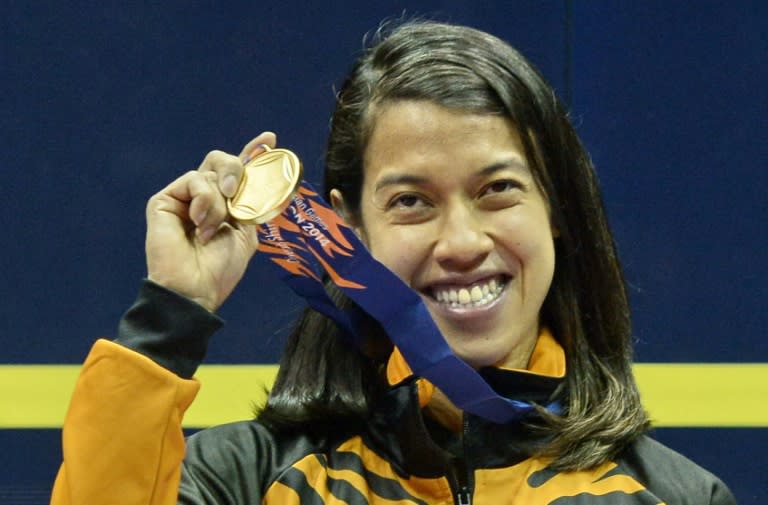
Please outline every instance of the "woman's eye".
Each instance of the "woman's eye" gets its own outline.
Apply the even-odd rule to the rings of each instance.
[[[512,179],[504,179],[491,182],[482,188],[477,201],[485,208],[489,210],[499,210],[512,207],[520,203],[525,187],[520,181]]]
[[[421,203],[423,203],[422,199],[418,196],[413,194],[406,194],[395,197],[390,203],[389,208],[411,208],[415,207]]]
[[[520,187],[520,184],[514,181],[510,180],[501,180],[492,183],[485,188],[484,193],[488,195],[499,194],[505,193],[511,191]]]
[[[434,214],[435,208],[429,199],[417,193],[402,193],[390,199],[386,209],[393,223],[402,224],[417,224],[429,219]]]

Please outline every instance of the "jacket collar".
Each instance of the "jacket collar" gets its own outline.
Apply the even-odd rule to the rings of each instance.
[[[523,370],[489,367],[483,368],[479,372],[499,394],[512,398],[525,400],[529,399],[515,396],[516,391],[519,381],[510,378],[520,374],[543,378],[544,383],[549,382],[545,378],[561,379],[565,377],[566,367],[565,354],[562,347],[547,328],[543,327],[540,331],[536,344],[532,352],[527,368]],[[413,379],[413,372],[397,347],[395,347],[388,361],[386,369],[387,380],[391,387]],[[424,378],[417,378],[420,406],[426,406],[434,399],[436,387]],[[505,386],[509,380],[513,381]],[[536,382],[535,377],[531,382]]]
[[[415,377],[400,353],[395,349],[387,365],[387,378],[391,387],[382,398],[382,403],[375,411],[368,434],[379,449],[386,452],[397,469],[406,474],[428,477],[446,474],[453,463],[459,457],[468,468],[508,466],[526,459],[542,440],[542,436],[535,434],[524,422],[513,422],[499,425],[472,415],[462,413],[442,393],[426,380]],[[543,329],[525,371],[488,367],[478,371],[496,392],[509,398],[545,404],[557,394],[565,376],[565,357],[563,349],[547,329]]]

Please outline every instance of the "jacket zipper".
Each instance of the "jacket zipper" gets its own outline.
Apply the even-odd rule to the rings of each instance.
[[[461,487],[456,494],[456,505],[471,505],[471,493],[467,487]]]
[[[454,496],[456,505],[471,505],[472,501],[472,491],[468,483],[468,479],[466,467],[463,460],[456,460],[454,463],[453,471],[455,487],[455,496]]]
[[[455,501],[456,505],[471,505],[472,501],[472,489],[471,474],[466,463],[466,438],[468,431],[468,422],[466,414],[463,414],[463,425],[462,438],[463,458],[455,460],[453,467],[454,481],[456,486],[455,497]]]

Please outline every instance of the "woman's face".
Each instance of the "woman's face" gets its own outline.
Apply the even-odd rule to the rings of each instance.
[[[530,172],[517,129],[507,120],[499,116],[468,114],[424,101],[398,101],[377,109],[374,127],[365,155],[360,220],[355,227],[373,255],[421,295],[432,317],[455,354],[475,368],[491,365],[525,369],[539,332],[539,313],[552,280],[555,261],[553,235],[547,203]]]

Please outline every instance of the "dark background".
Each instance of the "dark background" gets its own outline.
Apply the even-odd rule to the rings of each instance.
[[[212,148],[234,151],[265,128],[278,132],[280,143],[300,154],[311,182],[320,181],[324,140],[333,103],[333,90],[362,46],[362,37],[386,18],[417,15],[476,26],[509,40],[540,68],[570,107],[576,125],[595,161],[631,289],[639,362],[768,362],[766,291],[768,280],[767,136],[768,2],[597,1],[383,2],[340,2],[207,2],[119,3],[9,2],[0,7],[0,183],[0,229],[3,235],[0,294],[0,363],[81,363],[95,337],[113,335],[118,317],[132,300],[145,270],[143,259],[144,207],[147,198],[185,170],[195,167]],[[257,260],[221,314],[228,322],[211,346],[209,363],[275,363],[284,335],[300,304]],[[768,429],[660,429],[658,438],[725,478],[743,505],[764,503],[768,497]],[[61,454],[58,430],[0,430],[0,504],[44,503]]]

